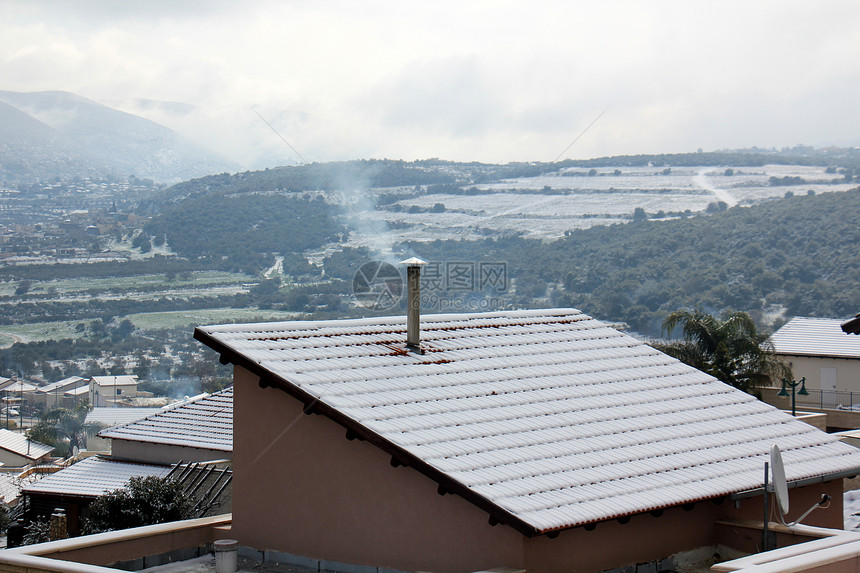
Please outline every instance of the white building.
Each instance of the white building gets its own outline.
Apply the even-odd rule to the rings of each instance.
[[[806,377],[806,389],[811,390],[819,390],[835,395],[836,392],[858,392],[856,403],[860,403],[860,336],[846,333],[842,329],[842,320],[820,318],[796,317],[784,325],[772,335],[771,340],[776,354],[791,366],[795,380]]]
[[[77,376],[72,376],[43,386],[36,389],[35,394],[35,400],[36,404],[48,409],[66,406],[63,399],[67,391],[82,387],[87,386],[87,379]]]
[[[122,375],[118,376],[93,376],[90,381],[88,395],[89,403],[95,407],[100,407],[113,406],[127,398],[135,397],[138,395],[137,391],[138,377],[133,375]]]

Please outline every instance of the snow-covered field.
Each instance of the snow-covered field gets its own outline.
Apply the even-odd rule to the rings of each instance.
[[[353,245],[379,245],[381,239],[388,243],[407,240],[468,239],[513,234],[549,240],[563,236],[565,231],[615,223],[629,222],[635,209],[641,206],[651,217],[661,211],[668,215],[686,211],[693,213],[705,210],[709,204],[721,201],[729,205],[751,205],[766,199],[784,196],[788,192],[798,195],[849,190],[857,184],[842,182],[842,175],[826,173],[823,167],[769,165],[761,167],[733,168],[733,175],[725,175],[726,167],[649,168],[600,168],[591,176],[587,169],[577,168],[537,177],[512,179],[497,183],[473,185],[481,194],[469,195],[433,194],[397,201],[398,209],[373,210],[366,208],[354,212],[355,229],[350,238]],[[805,183],[791,186],[771,186],[770,177],[801,177]],[[445,206],[444,213],[427,212],[439,203]]]

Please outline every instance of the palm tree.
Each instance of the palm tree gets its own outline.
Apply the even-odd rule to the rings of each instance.
[[[751,317],[745,312],[725,313],[719,318],[699,309],[692,310],[684,309],[670,313],[662,325],[667,338],[678,325],[682,326],[683,340],[651,343],[654,347],[736,388],[748,392],[786,377],[791,378],[791,370],[775,354],[766,334],[760,333]]]
[[[49,410],[43,414],[39,422],[34,425],[27,433],[29,439],[53,446],[60,451],[66,451],[66,457],[73,455],[76,447],[79,450],[86,446],[86,428],[85,419],[91,408],[85,400],[73,409],[63,408],[56,408]]]

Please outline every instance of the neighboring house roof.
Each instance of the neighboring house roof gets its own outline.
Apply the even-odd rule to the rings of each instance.
[[[135,421],[162,411],[162,408],[136,408],[114,407],[95,407],[88,412],[85,420],[85,424],[100,424],[105,428]]]
[[[76,385],[86,382],[86,379],[78,376],[72,376],[46,385],[38,388],[37,391],[47,394],[54,392],[60,392],[69,387],[76,387]]]
[[[3,387],[0,391],[7,393],[33,392],[37,390],[37,386],[36,385],[21,381],[15,381]]]
[[[92,381],[102,387],[109,386],[138,385],[138,378],[134,375],[119,375],[117,376],[93,376]]]
[[[860,338],[846,334],[841,327],[842,321],[837,319],[795,317],[775,332],[770,338],[776,353],[788,355],[860,359]]]
[[[119,439],[142,442],[172,445],[231,452],[233,432],[233,391],[231,387],[224,390],[167,408],[140,420],[101,431],[98,435],[104,438]]]
[[[166,466],[118,461],[98,456],[94,456],[78,462],[64,469],[22,488],[23,493],[28,494],[61,495],[93,498],[124,487],[132,477],[165,476],[170,472],[171,466]]]
[[[221,361],[230,361],[260,376],[260,384],[281,388],[304,403],[306,411],[323,414],[392,456],[392,464],[406,464],[441,484],[439,490],[457,494],[529,536],[660,508],[761,488],[763,468],[774,442],[781,447],[789,481],[831,479],[860,472],[860,452],[831,436],[573,309],[421,316],[421,355],[405,349],[405,317],[209,326],[195,329],[196,338],[221,353]]]
[[[75,396],[86,395],[89,391],[89,387],[85,385],[86,386],[79,387],[64,391],[64,395],[71,396]]]
[[[4,389],[6,386],[13,382],[13,380],[9,378],[1,377],[0,378],[0,390]]]
[[[54,448],[44,444],[30,440],[24,435],[5,429],[0,429],[0,449],[5,450],[32,460],[38,459],[52,452]]]

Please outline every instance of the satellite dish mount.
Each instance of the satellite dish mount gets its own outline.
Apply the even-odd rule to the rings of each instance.
[[[765,462],[764,506],[763,551],[768,551],[769,497],[768,493],[773,492],[776,498],[776,504],[779,510],[778,519],[783,526],[790,527],[798,524],[815,509],[828,506],[831,498],[826,494],[822,494],[821,499],[812,506],[798,518],[790,523],[786,523],[784,518],[788,514],[790,505],[789,500],[788,487],[783,460],[778,446],[774,444],[771,448],[770,455],[770,463]],[[772,484],[768,482],[771,477]],[[770,472],[767,470],[770,465]]]

